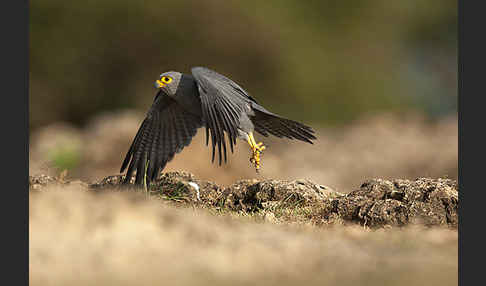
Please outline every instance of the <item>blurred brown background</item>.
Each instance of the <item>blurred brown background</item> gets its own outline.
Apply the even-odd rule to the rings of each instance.
[[[35,0],[30,2],[30,173],[58,174],[60,170],[69,169],[69,177],[92,181],[118,173],[123,157],[155,95],[153,83],[160,73],[170,70],[189,72],[190,66],[206,66],[232,78],[246,89],[261,103],[272,111],[313,126],[319,135],[316,145],[258,137],[270,146],[263,156],[263,173],[257,176],[248,161],[248,147],[241,143],[227,165],[220,167],[210,164],[210,150],[204,146],[202,131],[197,135],[192,144],[174,159],[165,170],[187,170],[201,178],[225,184],[240,178],[267,177],[283,179],[307,178],[343,191],[355,187],[367,177],[389,177],[412,178],[420,176],[457,176],[457,2],[449,0],[369,1],[215,1],[137,1],[119,0],[87,1]]]

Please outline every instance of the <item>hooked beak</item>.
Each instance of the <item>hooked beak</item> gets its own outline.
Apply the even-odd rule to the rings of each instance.
[[[162,81],[158,80],[156,80],[154,85],[156,89],[157,88],[161,88],[165,86],[165,85]]]

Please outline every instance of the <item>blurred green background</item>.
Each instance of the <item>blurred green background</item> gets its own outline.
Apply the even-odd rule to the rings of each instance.
[[[170,70],[190,72],[189,67],[199,65],[206,66],[232,78],[250,92],[258,101],[273,111],[298,120],[326,125],[344,124],[368,114],[382,112],[420,112],[434,118],[456,112],[457,92],[457,1],[448,0],[366,1],[319,1],[315,0],[243,1],[168,1],[88,0],[84,1],[32,0],[30,14],[30,124],[31,130],[57,121],[66,121],[82,127],[94,115],[103,111],[135,108],[146,112],[154,96],[153,83],[160,73]]]

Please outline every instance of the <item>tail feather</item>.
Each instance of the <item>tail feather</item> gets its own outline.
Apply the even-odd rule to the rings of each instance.
[[[284,138],[295,139],[309,143],[313,144],[312,140],[316,140],[315,131],[310,127],[298,122],[289,119],[283,118],[279,116],[268,111],[261,107],[262,108],[254,108],[255,116],[251,118],[253,123],[255,127],[255,131],[263,135],[263,136],[267,136],[270,134],[280,138]]]

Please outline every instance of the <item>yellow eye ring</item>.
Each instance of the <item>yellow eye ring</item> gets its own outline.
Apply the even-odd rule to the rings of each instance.
[[[162,82],[163,82],[167,84],[171,82],[172,80],[172,78],[167,76],[164,76],[161,78]]]

